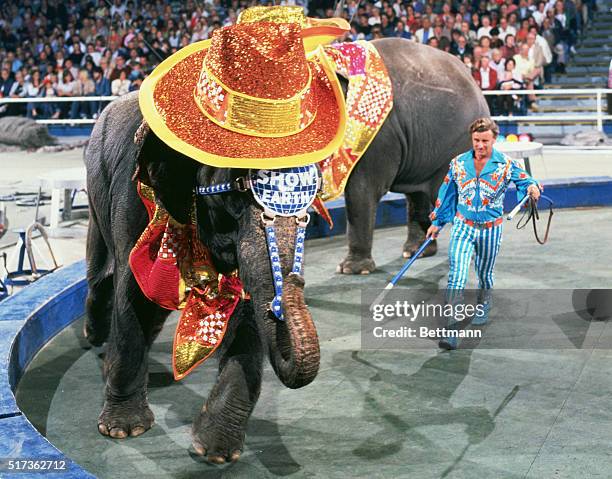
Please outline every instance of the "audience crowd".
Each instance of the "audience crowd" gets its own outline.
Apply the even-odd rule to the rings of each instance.
[[[189,43],[209,38],[214,30],[234,23],[241,10],[250,6],[267,3],[254,0],[150,0],[1,0],[0,5],[0,97],[45,98],[120,95],[138,89],[143,80],[160,61]],[[578,36],[590,19],[595,8],[595,0],[344,0],[342,14],[352,25],[346,41],[387,37],[399,37],[429,45],[457,56],[469,69],[482,90],[537,88],[550,81],[553,72],[563,72]],[[26,115],[32,118],[96,118],[104,106],[101,102],[56,101],[0,104],[0,115]],[[525,113],[526,103],[515,95],[487,97],[493,112],[502,114]],[[306,5],[309,16],[330,17],[335,15],[334,6],[330,0],[312,0]],[[528,101],[535,108],[534,98]]]

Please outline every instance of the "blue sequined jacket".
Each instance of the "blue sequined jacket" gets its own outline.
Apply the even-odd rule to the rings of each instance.
[[[510,182],[515,182],[520,199],[526,195],[528,187],[533,184],[542,189],[538,182],[534,179],[514,160],[493,148],[491,157],[478,176],[476,175],[472,150],[455,157],[450,164],[449,170],[439,190],[434,209],[430,216],[433,225],[440,227],[449,222],[457,215],[476,223],[482,223],[500,218],[503,214],[503,204],[505,193]]]

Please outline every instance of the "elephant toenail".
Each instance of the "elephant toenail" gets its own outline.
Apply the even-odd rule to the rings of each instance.
[[[128,437],[126,431],[121,428],[114,427],[116,428],[111,428],[110,432],[110,436],[114,438],[121,439]]]
[[[240,458],[241,452],[242,451],[234,451],[229,458],[231,462],[235,462]]]
[[[199,444],[194,442],[193,445],[193,447],[197,455],[202,456],[204,456],[206,453],[206,448]]]
[[[211,462],[217,464],[223,464],[226,462],[224,457],[218,456],[209,456],[208,459]]]
[[[107,436],[109,435],[109,433],[108,429],[105,424],[101,423],[99,424],[98,425],[98,429],[101,434]]]
[[[145,428],[142,426],[135,426],[137,427],[133,427],[130,432],[130,436],[135,437],[140,435],[144,433],[145,432]]]

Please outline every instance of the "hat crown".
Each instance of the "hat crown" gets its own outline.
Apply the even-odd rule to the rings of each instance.
[[[300,26],[296,24],[283,24],[268,22],[256,23],[225,27],[214,32],[210,47],[204,60],[204,69],[230,90],[250,96],[265,99],[288,99],[298,94],[309,84],[310,72],[303,45]]]

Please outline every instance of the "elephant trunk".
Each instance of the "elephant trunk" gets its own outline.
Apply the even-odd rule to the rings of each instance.
[[[283,291],[282,302],[285,321],[276,318],[270,311],[270,305],[275,293],[271,267],[263,224],[260,216],[261,210],[251,207],[242,218],[238,252],[241,278],[247,291],[252,297],[257,321],[267,347],[271,364],[276,374],[285,386],[295,389],[305,386],[314,380],[318,371],[320,359],[319,341],[315,326],[304,300],[304,278],[291,272],[293,263],[297,224],[294,218],[277,218],[274,225],[281,263],[283,279]]]
[[[265,319],[265,333],[270,342],[270,359],[273,367],[278,377],[287,387],[296,389],[304,386],[313,381],[318,372],[320,360],[320,352],[317,332],[313,320],[304,300],[304,280],[300,275],[290,274],[285,278],[282,304],[284,312],[285,322],[272,319]]]

